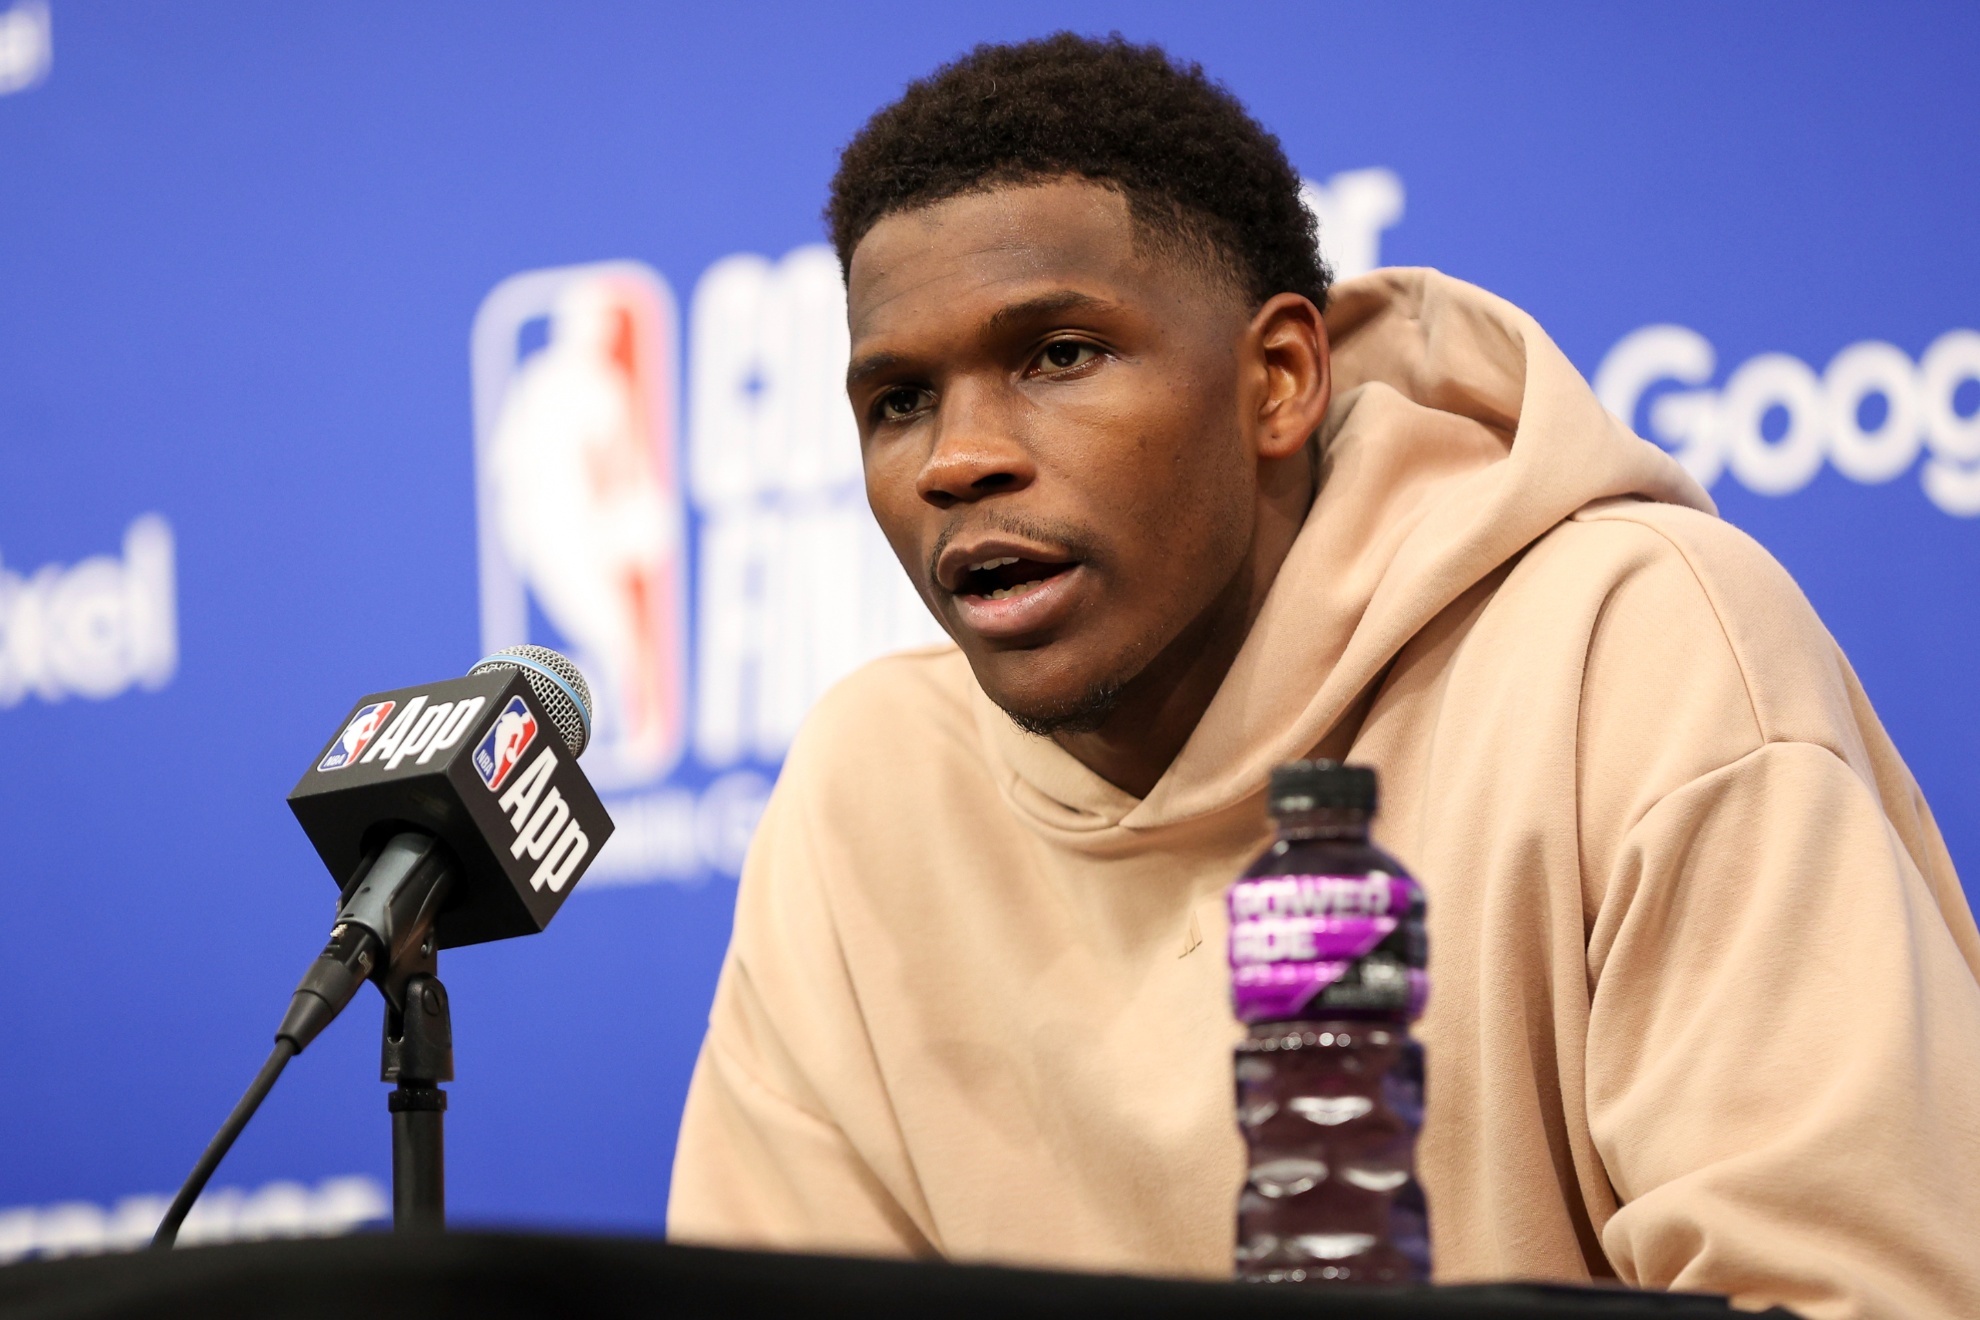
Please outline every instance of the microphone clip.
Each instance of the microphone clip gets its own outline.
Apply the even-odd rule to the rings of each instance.
[[[386,999],[380,1080],[404,1085],[408,1081],[432,1083],[452,1081],[455,1077],[450,1012],[447,990],[437,976],[437,956],[430,937],[417,953],[382,971],[377,981]]]
[[[449,1097],[439,1084],[455,1077],[450,1008],[446,989],[435,973],[437,961],[430,936],[417,955],[407,957],[379,981],[387,996],[381,1058],[381,1080],[397,1083],[387,1100],[392,1126],[394,1224],[402,1232],[437,1231],[445,1228],[444,1117]]]
[[[397,1084],[388,1097],[392,1128],[394,1223],[400,1231],[435,1231],[445,1227],[444,1116],[449,1098],[439,1083],[454,1081],[455,1069],[448,991],[437,975],[437,940],[431,915],[438,905],[437,897],[417,906],[416,941],[401,941],[392,957],[381,962],[372,977],[385,1000],[381,1049],[381,1081]]]

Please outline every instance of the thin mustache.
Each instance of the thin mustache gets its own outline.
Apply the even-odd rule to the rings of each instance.
[[[926,562],[926,580],[932,587],[939,586],[937,568],[947,547],[962,533],[999,533],[1061,548],[1073,559],[1084,561],[1092,557],[1083,537],[1070,527],[1048,523],[1010,514],[998,514],[967,524],[952,522],[939,534]]]

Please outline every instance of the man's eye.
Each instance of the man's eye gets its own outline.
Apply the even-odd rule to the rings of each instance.
[[[891,390],[881,396],[878,405],[879,415],[885,419],[902,419],[913,415],[921,407],[923,391],[904,387]]]
[[[1046,345],[1040,354],[1039,363],[1052,370],[1067,370],[1084,364],[1097,356],[1097,351],[1093,346],[1073,340],[1059,340]]]

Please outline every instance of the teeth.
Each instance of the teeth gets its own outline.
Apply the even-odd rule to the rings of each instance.
[[[973,565],[970,571],[985,571],[992,570],[1017,563],[1018,557],[1002,557],[992,559]]]
[[[1000,600],[1023,594],[1043,584],[1041,579],[1017,585],[996,590],[983,597],[989,600]]]

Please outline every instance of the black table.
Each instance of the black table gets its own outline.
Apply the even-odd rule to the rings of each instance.
[[[23,1263],[0,1268],[0,1320],[116,1320],[259,1317],[287,1320],[413,1320],[426,1317],[484,1317],[505,1320],[677,1317],[681,1320],[804,1317],[1068,1320],[1239,1320],[1302,1316],[1314,1320],[1708,1320],[1748,1320],[1719,1298],[1526,1285],[1370,1290],[1199,1283],[996,1268],[766,1254],[683,1247],[642,1239],[487,1233],[452,1233],[432,1236],[369,1234],[331,1240],[271,1242]]]

